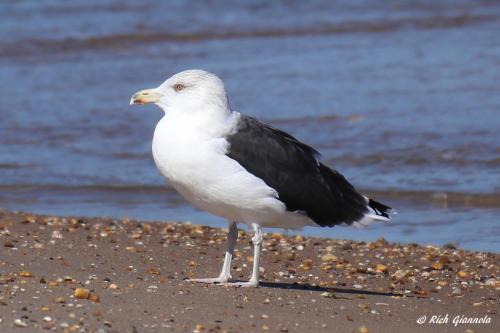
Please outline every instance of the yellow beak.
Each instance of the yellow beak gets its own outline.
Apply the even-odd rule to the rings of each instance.
[[[142,90],[138,92],[133,95],[130,101],[130,105],[140,105],[152,103],[155,103],[159,101],[163,95],[156,89],[145,89],[147,90]]]

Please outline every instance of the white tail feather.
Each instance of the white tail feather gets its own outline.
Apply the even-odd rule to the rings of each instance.
[[[364,215],[361,219],[352,223],[352,226],[356,228],[363,228],[375,222],[383,222],[387,223],[391,221],[391,218],[385,217],[377,214],[375,210],[368,206],[367,209],[368,207],[369,212]]]

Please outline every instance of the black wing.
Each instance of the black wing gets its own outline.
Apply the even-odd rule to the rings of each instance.
[[[301,211],[321,226],[332,226],[342,223],[350,224],[360,219],[368,211],[366,199],[356,191],[352,185],[339,173],[318,162],[319,152],[284,132],[261,123],[254,118],[242,116],[236,133],[230,135],[227,139],[230,145],[227,155],[241,164],[247,171],[260,178],[269,186],[277,191],[280,199],[290,211]]]

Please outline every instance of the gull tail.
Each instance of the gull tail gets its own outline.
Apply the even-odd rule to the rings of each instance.
[[[391,219],[391,214],[395,214],[396,212],[390,207],[374,200],[369,198],[368,199],[368,206],[370,210],[374,213],[379,220],[386,221],[390,221]]]
[[[391,215],[398,213],[390,207],[386,205],[372,199],[365,197],[367,204],[367,208],[368,212],[359,220],[353,223],[353,226],[360,228],[365,227],[372,223],[376,221],[386,222],[386,223],[391,221]]]

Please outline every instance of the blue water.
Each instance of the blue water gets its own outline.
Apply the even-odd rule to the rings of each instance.
[[[182,2],[88,1],[26,1],[0,2],[0,207],[52,214],[124,216],[156,220],[183,220],[222,226],[225,221],[193,209],[165,185],[150,156],[152,132],[162,113],[154,107],[131,108],[127,105],[133,91],[156,86],[173,73],[193,67],[216,72],[224,81],[234,109],[259,118],[289,132],[320,150],[326,163],[341,171],[357,187],[400,211],[391,226],[377,225],[362,231],[348,228],[308,229],[303,233],[343,238],[368,240],[383,236],[391,241],[431,244],[451,243],[470,249],[500,252],[500,82],[500,4],[489,1],[419,1],[402,3],[398,1],[288,2]]]

